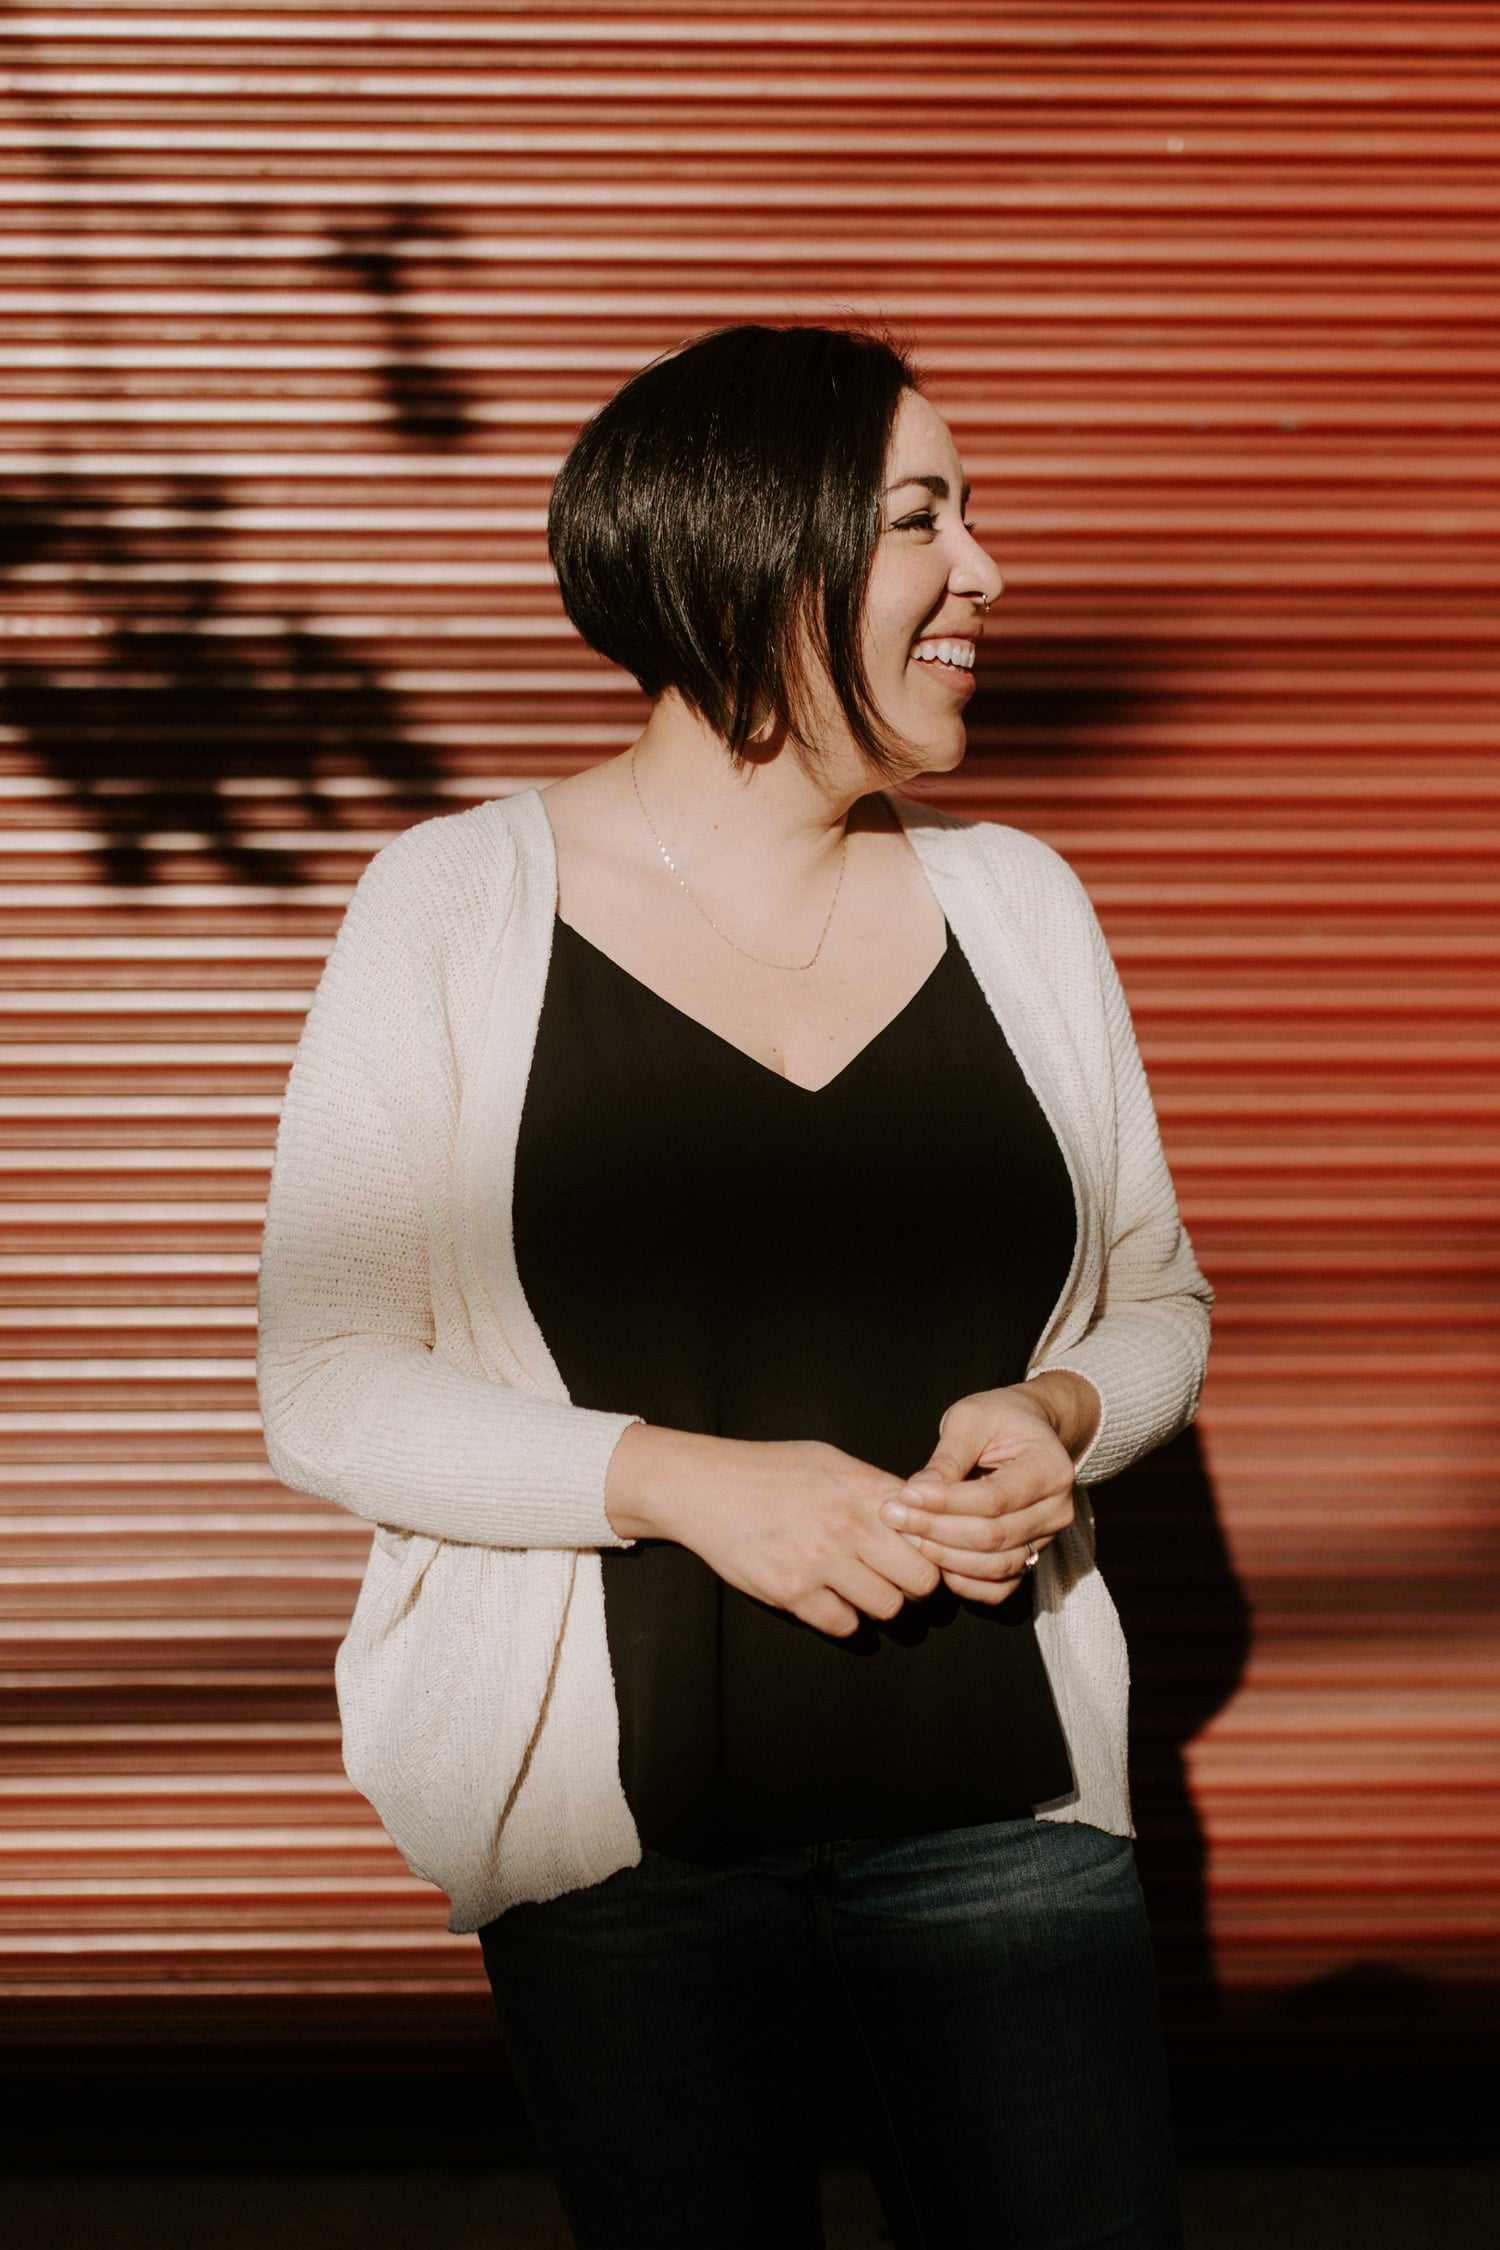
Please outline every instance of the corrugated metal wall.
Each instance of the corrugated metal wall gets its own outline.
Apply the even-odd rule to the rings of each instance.
[[[571,641],[543,567],[547,481],[582,412],[653,351],[733,318],[880,314],[913,338],[957,432],[1008,587],[953,805],[1035,828],[1092,886],[1132,993],[1188,1218],[1222,1300],[1202,1436],[1101,1503],[1106,1557],[1135,1629],[1147,1853],[1179,2015],[1204,2013],[1211,1966],[1235,2020],[1291,2047],[1356,2038],[1365,1997],[1413,2025],[1494,1980],[1496,1212],[1496,672],[1500,11],[1488,6],[1285,5],[742,8],[405,5],[393,11],[265,2],[0,14],[0,659],[3,1253],[0,1257],[0,1950],[15,2036],[483,2032],[477,1951],[444,1935],[440,1900],[409,1879],[339,1771],[330,1666],[367,1543],[361,1526],[274,1483],[258,1442],[251,1381],[253,1264],[274,1114],[301,1013],[359,866],[402,825],[623,746],[639,715],[633,693]]]

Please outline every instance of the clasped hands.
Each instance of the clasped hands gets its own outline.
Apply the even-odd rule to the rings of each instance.
[[[1074,1463],[1097,1425],[1098,1399],[1091,1385],[1069,1372],[1046,1373],[1028,1383],[969,1395],[957,1401],[942,1418],[938,1445],[928,1462],[879,1508],[879,1516],[939,1569],[942,1582],[962,1597],[997,1604],[1014,1593],[1033,1555],[1074,1521]]]
[[[610,1459],[605,1512],[620,1538],[670,1539],[692,1549],[725,1582],[829,1635],[856,1632],[861,1614],[885,1621],[945,1583],[960,1597],[998,1604],[1016,1590],[1032,1547],[1039,1551],[1073,1521],[1074,1464],[1093,1435],[1100,1409],[1094,1386],[1070,1371],[1052,1370],[1021,1384],[963,1396],[942,1417],[936,1449],[927,1463],[905,1482],[820,1440],[740,1441],[634,1423],[623,1432]]]

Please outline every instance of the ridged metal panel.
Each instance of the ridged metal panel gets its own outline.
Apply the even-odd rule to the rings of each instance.
[[[4,567],[0,1343],[0,1962],[14,2037],[482,2034],[488,2009],[477,1965],[339,1775],[330,1665],[367,1544],[358,1524],[274,1483],[257,1437],[251,1380],[253,1264],[275,1110],[303,1006],[366,854],[405,825],[623,746],[639,714],[634,692],[572,641],[547,580],[542,533],[549,477],[580,416],[643,358],[699,328],[743,317],[882,315],[913,340],[957,432],[1009,590],[986,652],[967,768],[935,795],[1045,835],[1090,883],[1131,991],[1187,1215],[1222,1302],[1201,1439],[1100,1501],[1105,1558],[1136,1647],[1146,1857],[1179,2019],[1205,2018],[1209,1957],[1241,2037],[1348,2052],[1378,2004],[1412,2041],[1494,1989],[1496,1169],[1496,858],[1497,9],[1479,5],[824,7],[263,5],[58,7],[0,18],[0,546]]]

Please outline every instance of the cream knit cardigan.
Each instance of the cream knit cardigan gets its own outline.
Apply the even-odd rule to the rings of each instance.
[[[312,1006],[290,1079],[271,1182],[261,1278],[260,1392],[272,1468],[288,1485],[338,1502],[376,1525],[369,1565],[336,1670],[347,1767],[412,1868],[450,1894],[453,1930],[472,1930],[511,1906],[595,1883],[642,1856],[618,1772],[618,1722],[605,1628],[600,1549],[624,1546],[604,1512],[606,1466],[632,1416],[573,1406],[519,1284],[510,1225],[515,1145],[549,962],[557,890],[553,833],[538,791],[418,825],[377,855],[360,881]],[[940,904],[1056,1133],[1071,1173],[1078,1218],[1076,1260],[1030,1368],[1071,1367],[1097,1388],[1103,1416],[1079,1476],[1102,1481],[1175,1433],[1194,1413],[1206,1359],[1209,1293],[1182,1230],[1122,992],[1083,887],[1054,852],[1027,835],[891,798]],[[1045,1550],[1036,1576],[1037,1630],[1078,1786],[1043,1815],[1130,1834],[1125,1765],[1128,1662],[1116,1613],[1096,1568],[1087,1495],[1073,1527]],[[964,1226],[962,1192],[913,1181],[937,1230]]]

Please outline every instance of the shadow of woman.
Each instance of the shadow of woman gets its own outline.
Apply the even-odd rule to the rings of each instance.
[[[1151,1916],[1170,2048],[1179,2072],[1216,2054],[1223,2005],[1214,1970],[1207,1901],[1206,1839],[1188,1782],[1185,1753],[1190,1740],[1229,1702],[1242,1679],[1250,1643],[1251,1611],[1230,1560],[1198,1434],[1192,1429],[1094,1492],[1100,1565],[1124,1624],[1131,1656],[1131,1778],[1140,1873]]]

